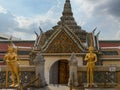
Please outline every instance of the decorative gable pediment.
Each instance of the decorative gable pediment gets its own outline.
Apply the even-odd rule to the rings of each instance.
[[[71,52],[79,53],[85,50],[84,49],[84,48],[81,43],[79,39],[78,41],[78,39],[72,31],[71,33],[71,31],[68,27],[64,26],[60,26],[52,35],[47,41],[43,47],[42,48],[43,52],[46,53],[73,53]]]

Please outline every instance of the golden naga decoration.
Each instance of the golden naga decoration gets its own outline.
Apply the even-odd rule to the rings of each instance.
[[[19,87],[20,86],[20,82],[19,71],[19,65],[17,59],[18,61],[18,57],[16,51],[17,53],[17,48],[14,48],[12,41],[10,45],[8,48],[8,52],[4,57],[4,59],[6,63],[6,87],[8,87],[8,69],[9,67],[12,77],[12,85],[11,83],[10,87]],[[17,78],[17,83],[16,81]]]
[[[87,53],[85,57],[85,61],[87,61],[87,83],[89,87],[92,87],[94,84],[94,70],[95,62],[97,62],[97,57],[95,53],[94,54],[94,50],[93,46],[90,46],[89,49],[89,53]]]

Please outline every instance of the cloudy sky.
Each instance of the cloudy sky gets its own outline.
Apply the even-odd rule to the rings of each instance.
[[[39,33],[39,31],[38,27],[40,26],[43,30],[44,31],[46,31],[50,29],[57,24],[58,21],[62,14],[63,8],[65,1],[66,0],[0,0],[0,33],[11,35],[22,39],[25,40],[34,40],[35,38],[34,30],[35,31]],[[100,31],[101,31],[99,38],[102,40],[120,40],[120,0],[71,0],[72,9],[74,17],[78,25],[80,25],[82,28],[88,32],[91,32],[96,26],[97,28],[95,35],[96,34]]]

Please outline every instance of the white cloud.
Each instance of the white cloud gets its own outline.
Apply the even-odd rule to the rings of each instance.
[[[58,11],[60,5],[60,1],[58,0],[57,0],[58,2],[58,4],[54,6],[51,7],[48,11],[48,12],[41,15],[37,15],[31,18],[30,17],[28,18],[29,17],[19,16],[13,15],[11,12],[4,8],[0,7],[0,18],[2,21],[0,23],[0,31],[1,33],[5,33],[13,36],[16,37],[23,39],[35,39],[35,36],[34,31],[37,31],[39,26],[45,31],[51,29],[57,22],[59,18],[58,13],[54,13]],[[3,23],[4,22],[6,23]]]
[[[23,40],[31,40],[35,39],[35,36],[36,35],[23,32],[15,31],[12,33],[10,33],[14,36],[20,38]]]
[[[57,5],[52,6],[48,11],[49,12],[39,15],[35,16],[33,20],[33,22],[36,22],[37,24],[37,26],[41,26],[42,27],[44,31],[51,29],[54,25],[56,25],[59,20],[60,16],[62,12],[58,12],[61,6],[60,0],[57,0]]]
[[[7,9],[6,9],[1,6],[0,7],[0,13],[7,13]]]
[[[115,39],[120,40],[120,29],[117,33],[116,31],[116,35]]]
[[[32,23],[32,22],[29,18],[21,16],[17,16],[16,19],[16,20],[19,24],[19,28],[23,28],[26,29],[24,28],[28,29],[29,27]]]
[[[70,1],[73,3],[77,10],[76,9],[77,13],[85,14],[86,17],[90,17],[93,11],[95,4],[93,6],[90,2],[89,4],[86,0],[72,0],[74,1]]]
[[[35,28],[35,29],[37,28],[32,26],[35,24],[33,24],[32,20],[29,19],[25,17],[21,16],[16,16],[11,13],[11,12],[4,8],[1,8],[0,6],[0,33],[11,35],[18,38],[25,39],[34,39],[34,36],[33,31],[35,30],[31,30]]]
[[[120,31],[120,17],[118,17],[119,15],[119,5],[120,1],[118,0],[115,1],[111,0],[71,0],[72,4],[73,3],[75,7],[74,11],[75,9],[75,17],[78,23],[79,24],[89,32],[90,31],[92,31],[92,28],[97,27],[97,31],[101,31],[100,38],[100,39],[104,39],[115,40],[115,39],[119,40],[120,36],[119,29]]]

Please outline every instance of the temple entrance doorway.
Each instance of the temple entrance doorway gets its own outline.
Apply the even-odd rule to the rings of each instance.
[[[58,60],[60,61],[56,61],[51,67],[50,72],[49,76],[50,74],[50,84],[67,84],[68,83],[69,75],[69,69],[68,60]]]

